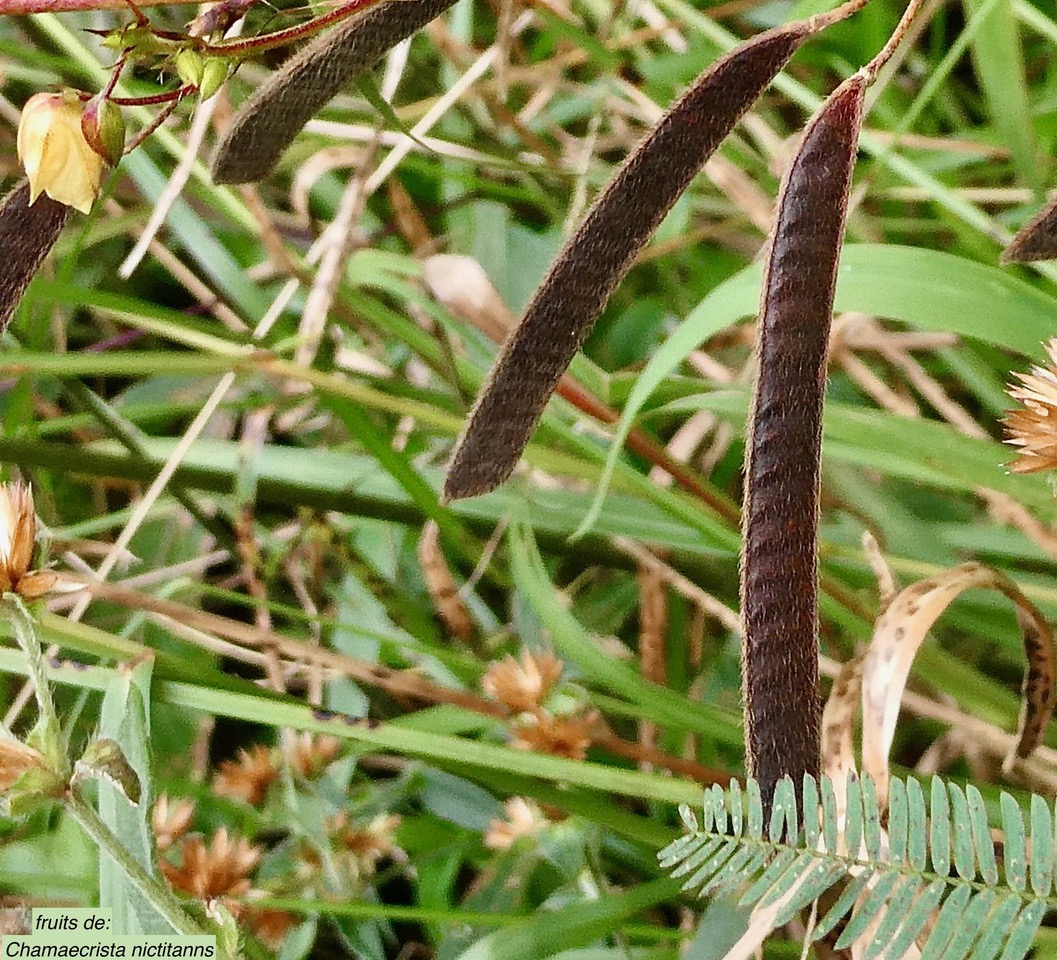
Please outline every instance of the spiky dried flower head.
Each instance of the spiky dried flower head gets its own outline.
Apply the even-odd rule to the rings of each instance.
[[[484,838],[484,844],[491,849],[500,850],[509,849],[518,839],[538,833],[548,822],[536,804],[522,797],[515,796],[504,802],[505,819],[492,819]]]
[[[527,723],[516,728],[512,746],[519,749],[541,752],[572,759],[583,760],[592,741],[592,732],[600,717],[598,711],[589,710],[582,714],[554,717],[547,713],[541,713],[535,716]]]
[[[206,902],[222,897],[236,897],[248,893],[251,885],[249,876],[260,861],[262,851],[243,838],[229,836],[226,828],[220,828],[213,837],[211,844],[207,847],[201,836],[195,835],[182,838],[179,844],[182,865],[178,866],[165,860],[160,860],[160,867],[173,888]]]
[[[272,782],[277,778],[279,772],[275,765],[271,751],[268,747],[258,744],[248,750],[240,749],[236,760],[222,761],[213,781],[213,790],[217,795],[239,800],[252,806],[260,804]]]
[[[516,713],[536,710],[541,706],[562,674],[563,662],[549,652],[534,653],[526,650],[522,654],[520,663],[508,654],[501,660],[490,665],[482,680],[482,687],[489,696],[504,704]]]
[[[1008,466],[1013,473],[1030,473],[1057,468],[1057,337],[1045,344],[1050,363],[1044,366],[1033,365],[1030,372],[1014,374],[1021,383],[1009,385],[1008,394],[1024,406],[1006,412],[1004,419],[1006,434],[1005,442],[1017,448],[1017,456]]]
[[[163,851],[169,848],[186,833],[191,824],[195,809],[194,802],[187,798],[174,799],[162,792],[155,802],[151,815],[151,825],[158,851]]]
[[[104,161],[86,140],[81,124],[83,109],[77,94],[67,92],[57,94],[39,93],[30,98],[23,107],[17,133],[17,153],[29,180],[31,204],[43,193],[61,203],[88,214],[99,191]]]
[[[52,571],[30,571],[34,550],[36,530],[36,520],[32,490],[29,485],[16,481],[11,483],[0,484],[0,593],[15,592],[28,599],[40,596],[55,585],[57,578]]]
[[[342,742],[339,738],[324,734],[318,736],[302,731],[284,751],[285,758],[295,772],[305,779],[311,779],[320,775],[323,771],[340,753]]]
[[[341,813],[332,822],[332,835],[339,846],[354,855],[361,868],[367,872],[371,872],[377,862],[385,857],[391,856],[396,848],[395,832],[401,821],[399,815],[382,813],[375,816],[366,824],[350,824],[347,814]]]
[[[7,792],[24,773],[34,770],[42,771],[47,768],[46,758],[36,750],[7,735],[0,739],[0,792]]]

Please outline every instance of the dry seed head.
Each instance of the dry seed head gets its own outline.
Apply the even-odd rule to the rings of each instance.
[[[17,482],[0,485],[0,593],[15,592],[28,599],[33,599],[50,590],[57,580],[56,575],[49,571],[29,571],[35,544],[36,523],[32,491],[30,486]]]
[[[580,715],[557,717],[542,713],[532,718],[530,722],[515,729],[516,736],[512,743],[515,748],[546,753],[578,760],[583,760],[592,741],[592,732],[599,719],[598,711],[590,710]]]
[[[217,795],[239,800],[255,807],[263,800],[269,786],[278,776],[278,771],[273,762],[271,751],[268,747],[258,744],[248,750],[240,749],[237,760],[226,760],[221,763],[213,781],[213,790]]]
[[[195,804],[188,798],[171,799],[166,793],[159,795],[152,810],[151,825],[158,851],[163,851],[171,847],[173,843],[185,834],[189,828],[194,814]]]
[[[250,890],[249,875],[260,861],[261,851],[243,838],[229,837],[226,828],[220,828],[214,836],[209,848],[198,835],[182,838],[179,844],[182,865],[178,867],[164,860],[160,861],[160,867],[172,886],[203,901],[211,901],[223,896],[241,896]]]
[[[523,651],[520,663],[508,654],[500,661],[492,664],[482,679],[482,688],[490,697],[504,704],[517,713],[535,710],[545,702],[551,690],[560,677],[563,669],[563,662],[549,652],[537,653]]]
[[[491,849],[500,850],[509,849],[518,839],[538,833],[548,822],[534,803],[522,797],[512,797],[504,803],[506,819],[492,819],[484,838],[484,844]]]
[[[287,761],[297,774],[304,778],[309,779],[319,776],[323,771],[338,755],[341,749],[341,739],[328,735],[314,735],[303,731],[284,752]]]
[[[1008,466],[1013,473],[1030,473],[1057,468],[1057,339],[1051,339],[1045,346],[1051,362],[1044,366],[1033,366],[1029,373],[1015,373],[1021,384],[1012,384],[1008,389],[1010,396],[1024,405],[1005,413],[1004,424],[1007,436],[1005,442],[1018,448],[1017,457]]]
[[[31,770],[46,770],[46,762],[44,756],[37,751],[14,739],[5,737],[0,740],[0,791],[7,791],[14,785],[21,775]]]

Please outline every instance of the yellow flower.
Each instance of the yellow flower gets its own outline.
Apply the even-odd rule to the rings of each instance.
[[[28,599],[37,597],[48,591],[56,582],[57,576],[49,571],[29,571],[33,556],[36,527],[35,511],[31,487],[18,482],[0,485],[0,593],[15,592]]]
[[[88,213],[99,190],[104,161],[89,145],[81,129],[82,107],[76,95],[39,93],[30,98],[23,107],[17,135],[17,152],[30,183],[31,204],[43,192],[56,201],[71,206],[84,213]]]

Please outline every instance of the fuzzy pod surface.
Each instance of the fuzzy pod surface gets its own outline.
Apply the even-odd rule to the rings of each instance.
[[[1018,232],[1007,248],[1002,252],[1001,263],[1024,262],[1032,262],[1057,259],[1057,200],[1047,205]]]
[[[211,162],[213,180],[218,183],[246,183],[260,180],[269,173],[309,119],[353,80],[376,63],[389,50],[454,5],[455,0],[391,0],[353,16],[319,36],[291,58],[248,99],[217,146]]]
[[[512,473],[550,397],[623,276],[671,207],[741,118],[816,27],[800,21],[757,36],[712,64],[667,112],[612,178],[556,259],[497,358],[454,451],[445,483],[444,498],[451,500],[483,494],[499,486]]]
[[[782,185],[765,270],[758,330],[758,368],[747,445],[741,596],[744,637],[744,693],[749,774],[757,778],[768,805],[777,781],[786,774],[799,784],[806,773],[819,777],[821,747],[817,621],[817,539],[822,416],[828,344],[837,272],[867,82],[858,74],[839,87],[810,122]]]
[[[31,205],[29,182],[21,181],[0,202],[0,248],[3,252],[0,262],[0,333],[5,329],[26,288],[53,247],[69,217],[71,208],[41,193]]]

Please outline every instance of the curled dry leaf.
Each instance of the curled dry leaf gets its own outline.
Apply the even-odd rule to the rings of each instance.
[[[886,797],[889,774],[888,759],[902,697],[914,658],[932,624],[958,595],[971,588],[997,589],[1013,601],[1024,640],[1027,663],[1022,690],[1022,705],[1018,728],[1018,742],[1006,762],[1007,770],[1016,757],[1027,757],[1040,742],[1056,703],[1057,656],[1052,630],[1036,606],[1003,573],[977,563],[966,563],[907,587],[899,593],[877,621],[871,646],[864,659],[862,687],[863,707],[863,771],[873,776],[882,805]]]
[[[740,119],[815,27],[799,22],[760,35],[714,63],[668,111],[628,159],[595,202],[583,222],[564,247],[534,295],[515,331],[504,344],[453,454],[444,489],[445,499],[452,500],[486,493],[501,484],[512,472],[549,398],[622,277],[672,205]]]
[[[866,79],[857,74],[838,87],[809,124],[782,186],[764,280],[758,334],[759,365],[747,445],[742,576],[746,724],[750,774],[758,778],[767,808],[777,780],[788,774],[799,783],[805,773],[819,776],[821,718],[818,695],[817,590],[817,532],[822,411],[828,340],[837,270],[866,87]]]
[[[838,819],[842,820],[846,811],[847,783],[849,775],[857,772],[853,734],[855,718],[859,708],[862,681],[863,657],[858,656],[845,663],[833,684],[822,714],[822,755],[823,773],[831,779],[835,791]]]
[[[1021,229],[1003,252],[1001,258],[1001,263],[1024,262],[1057,259],[1057,199],[1045,207]]]
[[[211,158],[213,178],[218,183],[244,183],[260,180],[270,172],[281,155],[312,116],[354,79],[368,69],[394,46],[454,5],[455,0],[391,0],[351,17],[324,33],[292,57],[244,103]]]
[[[461,596],[441,548],[439,527],[434,520],[426,522],[418,543],[417,554],[425,582],[437,614],[454,637],[464,642],[473,638],[474,625],[468,609]]]
[[[21,181],[0,202],[0,250],[4,250],[0,262],[0,333],[5,329],[27,286],[54,245],[70,214],[70,208],[42,194],[31,205],[29,182]]]

